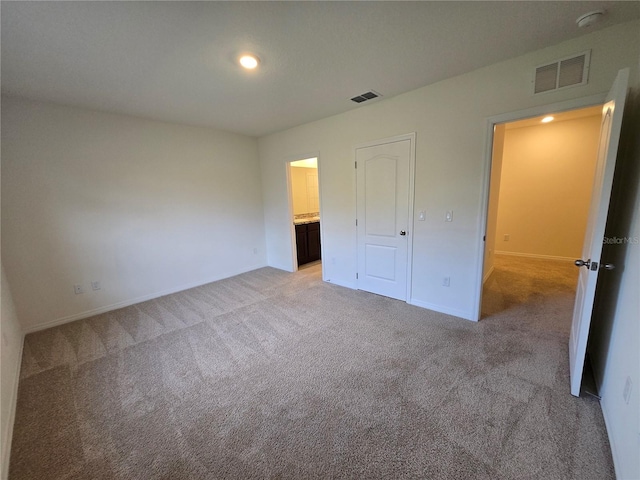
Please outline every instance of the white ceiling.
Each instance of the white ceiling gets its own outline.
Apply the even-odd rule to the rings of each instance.
[[[617,23],[640,18],[640,2],[541,1],[519,2],[180,2],[1,2],[2,93],[187,124],[208,126],[249,135],[259,136],[360,107],[349,98],[372,89],[389,97]],[[585,30],[575,26],[577,16],[603,6],[608,12],[604,22]],[[238,53],[251,50],[262,58],[259,71],[245,72],[234,63]]]

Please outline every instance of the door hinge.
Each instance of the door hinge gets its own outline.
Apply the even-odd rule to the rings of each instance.
[[[358,273],[356,273],[356,279],[358,279]]]
[[[358,226],[358,220],[356,218],[355,222],[355,225]]]
[[[357,161],[353,163],[355,163],[355,169],[357,169]]]
[[[483,236],[483,241],[486,241],[486,236],[487,235]]]

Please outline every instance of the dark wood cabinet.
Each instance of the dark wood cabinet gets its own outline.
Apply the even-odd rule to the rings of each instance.
[[[299,225],[296,225],[296,235],[297,255],[298,265],[300,265],[309,262],[308,257],[309,257],[308,240],[308,231],[307,224],[303,224]]]
[[[320,226],[319,222],[314,222],[312,223],[295,225],[296,234],[297,254],[298,266],[321,259]]]
[[[309,261],[313,261],[317,260],[321,258],[320,245],[320,226],[318,222],[308,224],[308,249]]]

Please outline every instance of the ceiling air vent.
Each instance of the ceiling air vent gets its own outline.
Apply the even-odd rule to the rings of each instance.
[[[360,103],[376,98],[381,97],[382,95],[372,90],[370,91],[369,91],[354,97],[350,99],[356,103]]]
[[[554,62],[536,67],[534,73],[534,94],[543,93],[586,84],[588,79],[588,74],[590,59],[590,50],[585,52],[560,59]]]

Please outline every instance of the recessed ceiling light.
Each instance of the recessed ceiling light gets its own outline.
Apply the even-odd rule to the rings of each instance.
[[[239,58],[239,62],[245,69],[249,69],[250,70],[255,69],[258,65],[259,61],[257,56],[250,54],[245,54]]]
[[[554,120],[554,117],[552,116],[546,116],[540,121],[543,123],[548,123]]]

